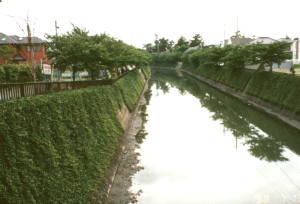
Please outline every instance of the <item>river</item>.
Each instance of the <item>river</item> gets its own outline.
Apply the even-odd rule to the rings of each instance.
[[[148,120],[145,125],[145,130],[148,134],[141,145],[136,151],[140,154],[140,164],[144,169],[135,174],[133,178],[132,192],[143,191],[138,198],[138,204],[205,204],[212,203],[221,204],[272,203],[300,203],[300,131],[290,127],[279,121],[247,105],[200,82],[193,78],[174,71],[154,71],[151,86],[152,96],[147,107]]]

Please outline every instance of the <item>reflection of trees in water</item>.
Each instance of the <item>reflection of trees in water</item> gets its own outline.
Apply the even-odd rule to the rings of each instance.
[[[248,147],[249,152],[254,156],[262,160],[271,161],[284,161],[289,160],[283,156],[284,146],[286,146],[298,154],[300,154],[300,131],[290,127],[264,114],[233,98],[208,86],[189,76],[181,77],[177,76],[176,72],[162,70],[164,71],[157,71],[153,73],[152,82],[159,89],[162,87],[168,87],[168,89],[163,89],[164,93],[168,92],[170,87],[175,87],[184,93],[186,91],[199,99],[202,105],[213,113],[212,119],[216,120],[220,120],[225,128],[229,129],[236,138],[242,140]],[[263,130],[264,132],[260,131],[259,129]],[[252,122],[255,126],[251,124]]]
[[[262,160],[271,161],[287,161],[288,159],[281,155],[284,149],[283,145],[278,141],[273,138],[269,137],[265,137],[259,134],[254,135],[256,136],[251,135],[245,144],[249,145],[249,150],[253,156],[254,156]]]
[[[162,81],[157,81],[153,84],[156,86],[156,89],[159,89],[163,91],[163,93],[168,93],[170,88],[166,82]]]

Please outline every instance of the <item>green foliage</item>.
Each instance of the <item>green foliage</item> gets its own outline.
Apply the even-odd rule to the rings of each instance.
[[[0,67],[0,83],[14,83],[25,82],[29,82],[33,81],[32,70],[32,65],[28,64],[5,64],[1,66]],[[41,69],[39,66],[35,66],[35,72],[37,79],[38,80],[42,80],[43,76],[42,77]]]
[[[286,109],[300,115],[300,77],[293,76],[288,74],[278,73],[258,72],[254,72],[249,83],[245,92],[251,95],[258,97],[262,99],[278,106],[284,109]]]
[[[152,66],[159,66],[166,67],[170,66],[171,67],[176,66],[177,62],[180,61],[180,53],[178,52],[163,52],[159,53],[152,53]]]
[[[287,50],[290,44],[285,42],[277,42],[270,44],[254,44],[241,46],[239,45],[229,45],[224,47],[214,46],[207,46],[202,48],[195,51],[190,51],[184,54],[182,58],[183,60],[183,65],[186,67],[190,66],[197,67],[199,66],[208,68],[217,67],[219,68],[224,67],[239,69],[245,68],[245,65],[251,64],[253,65],[258,64],[260,68],[264,68],[265,65],[272,67],[274,63],[279,64],[279,65],[286,60],[291,58],[290,54]]]
[[[250,52],[249,59],[252,63],[253,64],[260,64],[260,69],[264,69],[265,65],[268,65],[270,67],[270,71],[272,71],[272,67],[274,63],[276,63],[280,65],[281,63],[288,59],[291,59],[291,54],[288,50],[290,46],[290,43],[284,42],[274,42],[276,43],[266,44],[258,44],[248,45],[247,48]]]
[[[0,163],[1,167],[0,176],[0,203],[88,203],[91,196],[102,185],[106,173],[119,144],[119,140],[123,130],[117,118],[117,113],[125,102],[132,109],[141,91],[144,82],[139,71],[135,70],[129,73],[114,84],[109,86],[100,86],[39,96],[6,101],[0,104],[0,139],[1,143],[0,154]]]
[[[189,40],[182,36],[178,39],[176,43],[174,45],[174,41],[164,38],[165,37],[156,40],[155,39],[154,44],[150,43],[144,45],[145,50],[150,53],[170,52],[178,52],[182,54],[184,52],[189,48],[192,47],[197,47],[201,48],[204,47],[204,42],[201,35],[199,34],[195,34],[191,40]]]
[[[204,47],[204,42],[201,35],[200,34],[196,34],[192,37],[194,38],[190,41],[190,45],[188,46],[193,47],[199,46],[200,48]]]
[[[224,54],[225,56],[221,59],[224,63],[225,66],[236,69],[241,69],[245,67],[249,60],[250,51],[246,46],[242,46],[236,45],[238,46],[227,46],[222,49],[223,51],[224,49]]]
[[[165,67],[172,67],[177,65],[177,63],[181,61],[181,59],[187,50],[192,47],[196,47],[201,48],[204,46],[204,42],[200,34],[195,34],[197,35],[194,35],[192,40],[188,40],[184,37],[183,36],[179,38],[175,44],[172,40],[169,40],[165,38],[162,38],[155,41],[153,46],[151,43],[144,45],[145,50],[150,53],[151,53],[152,59],[152,66]]]
[[[152,67],[148,66],[146,67],[145,67],[141,69],[143,73],[146,78],[150,78],[151,72],[151,68]]]
[[[300,117],[300,77],[294,76],[289,74],[269,72],[258,72],[254,70],[241,69],[219,68],[194,67],[190,66],[184,68],[204,77],[224,84],[235,89],[260,98],[277,106],[280,108],[293,112]]]
[[[6,81],[6,76],[4,68],[1,66],[0,67],[0,83],[5,83]]]
[[[171,40],[169,40],[165,38],[161,38],[157,40],[155,40],[154,45],[152,49],[153,51],[158,52],[163,52],[170,51],[172,49],[174,42]]]
[[[195,52],[193,52],[191,58],[190,57],[191,63],[195,66],[199,66],[207,68],[218,68],[222,67],[224,63],[223,59],[226,55],[227,53],[227,49],[224,49],[217,46],[209,46],[204,49],[200,49]]]
[[[273,63],[281,64],[284,61],[290,58],[290,53],[286,51],[290,44],[285,42],[276,42],[271,44],[255,44],[243,46],[224,46],[226,47],[209,46],[202,49],[186,52],[183,56],[183,67],[195,73],[212,80],[220,82],[237,90],[239,90],[260,98],[273,104],[278,106],[283,109],[288,110],[300,115],[300,99],[299,95],[300,89],[300,78],[290,75],[279,73],[270,74],[265,72],[259,72],[252,70],[248,70],[242,69],[248,64],[260,64],[259,68],[264,68],[265,65],[272,67]]]
[[[186,38],[182,36],[183,37],[180,37],[174,47],[174,49],[175,51],[183,53],[185,51],[190,47],[190,43],[189,42]]]
[[[12,57],[11,56],[15,51],[14,49],[9,47],[5,45],[1,45],[0,48],[0,59],[4,60],[8,60]]]
[[[137,102],[144,85],[145,80],[141,77],[142,73],[141,74],[142,71],[140,69],[136,71],[127,76],[126,75],[126,80],[120,80],[115,83],[115,86],[119,87],[119,88],[122,92],[123,93],[124,101],[130,111],[132,111],[134,108]],[[134,81],[134,83],[128,83],[128,81]]]
[[[96,79],[100,70],[107,70],[112,74],[119,75],[119,68],[127,68],[127,66],[138,67],[142,67],[148,65],[150,60],[149,54],[145,51],[126,44],[124,42],[115,39],[105,34],[89,36],[87,31],[74,26],[72,32],[59,36],[48,36],[51,42],[47,45],[48,55],[53,58],[53,65],[61,71],[68,69],[73,70],[73,80],[75,80],[75,72],[85,70],[89,72],[93,79]]]

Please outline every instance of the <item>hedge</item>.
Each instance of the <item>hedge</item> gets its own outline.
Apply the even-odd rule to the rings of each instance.
[[[25,82],[29,82],[33,81],[32,73],[31,72],[31,65],[27,64],[3,64],[5,65],[0,65],[0,83],[10,83]],[[36,76],[38,81],[41,81],[43,78],[40,66],[36,66]]]
[[[289,74],[264,71],[258,71],[246,69],[215,68],[211,67],[212,68],[200,67],[186,66],[183,68],[189,70],[194,73],[198,74],[204,77],[224,84],[235,89],[256,97],[260,98],[272,104],[277,106],[282,109],[290,111],[300,116],[300,77]]]
[[[118,147],[120,137],[124,131],[116,116],[118,111],[125,103],[132,110],[142,90],[144,82],[136,69],[112,85],[87,88],[13,100],[0,103],[0,164],[1,168],[0,177],[0,203],[87,203],[95,191],[101,186],[112,159]]]

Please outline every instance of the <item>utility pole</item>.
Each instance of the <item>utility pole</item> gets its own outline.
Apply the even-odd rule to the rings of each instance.
[[[156,34],[155,33],[156,45],[157,52],[159,52],[159,48],[158,35]]]
[[[225,47],[226,43],[226,24],[224,24],[224,42],[223,44]]]
[[[59,27],[56,20],[55,21],[55,34],[56,38],[58,35],[58,31]],[[53,81],[54,71],[55,68],[53,64],[51,67],[51,81]],[[57,80],[60,81],[61,72],[57,69]]]
[[[32,68],[31,72],[32,71],[33,80],[36,81],[35,65],[34,64],[34,55],[33,50],[32,39],[31,28],[30,30],[29,20],[27,16],[27,34],[28,38],[27,38],[28,40],[30,56],[30,60]]]
[[[55,19],[55,35],[57,36],[58,35],[58,31],[59,27],[57,24],[57,21]]]
[[[236,26],[238,27],[236,28],[238,33],[239,29],[239,20],[237,15],[237,23],[236,21],[237,25]]]

